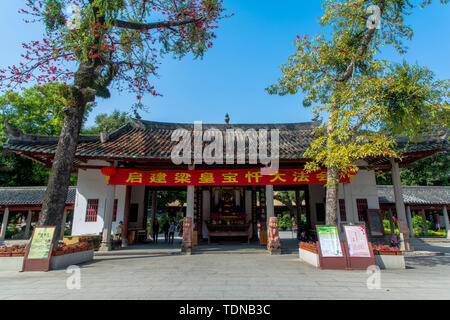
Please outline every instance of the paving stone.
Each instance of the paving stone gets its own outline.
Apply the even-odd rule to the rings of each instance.
[[[216,253],[187,256],[176,255],[154,256],[97,257],[92,264],[81,266],[81,290],[67,290],[66,285],[67,278],[71,275],[62,270],[53,271],[45,273],[22,273],[0,272],[0,299],[147,299],[151,300],[208,299],[246,300],[257,299],[295,299],[443,299],[450,299],[450,258],[442,256],[407,258],[407,264],[414,267],[406,270],[382,270],[381,275],[381,290],[369,290],[366,284],[368,275],[363,271],[318,270],[300,262],[297,254],[284,254],[276,257],[265,254],[224,254]]]

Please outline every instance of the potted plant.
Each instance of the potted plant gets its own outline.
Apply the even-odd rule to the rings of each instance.
[[[403,269],[406,267],[404,257],[401,250],[395,247],[391,247],[387,245],[379,245],[381,246],[374,245],[373,249],[375,261],[378,266],[383,269]]]
[[[319,267],[319,257],[316,243],[314,242],[300,242],[299,245],[299,254],[300,260],[316,267]]]
[[[24,256],[25,254],[25,245],[13,245],[11,248],[11,256],[15,257]]]
[[[1,247],[0,248],[0,257],[9,257],[11,256],[11,252],[10,248],[6,247],[7,246],[3,246]]]

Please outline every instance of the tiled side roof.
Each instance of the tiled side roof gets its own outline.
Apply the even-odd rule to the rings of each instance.
[[[38,205],[42,204],[46,190],[45,186],[39,186],[35,187],[16,187],[0,188],[0,205]],[[76,187],[69,187],[66,204],[74,204],[75,201]]]
[[[450,186],[402,186],[403,196],[405,204],[430,205],[437,205],[450,204]],[[394,195],[393,186],[377,186],[379,201],[381,203],[395,203]]]
[[[172,133],[178,129],[186,129],[193,132],[194,124],[168,123],[132,120],[131,122],[111,134],[107,142],[101,143],[99,136],[91,136],[81,135],[77,149],[76,156],[80,158],[92,158],[109,160],[114,159],[156,160],[169,160],[172,148],[178,143],[171,141]],[[269,130],[277,128],[280,132],[280,146],[279,151],[280,159],[302,159],[304,153],[314,139],[311,131],[319,124],[315,122],[307,122],[305,123],[275,124],[203,124],[203,131],[213,128],[221,130],[225,139],[225,131],[229,129],[256,130],[265,129]],[[10,138],[4,147],[14,152],[28,155],[35,154],[40,155],[34,159],[52,158],[57,146],[58,137],[54,137],[30,135],[26,135],[20,139]],[[440,150],[448,149],[448,144],[445,140],[435,139],[429,139],[421,143],[409,144],[400,139],[398,148],[403,152],[412,152]]]

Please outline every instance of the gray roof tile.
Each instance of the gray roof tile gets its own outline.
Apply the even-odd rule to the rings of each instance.
[[[405,204],[430,205],[437,205],[450,204],[450,186],[402,186],[403,196]],[[377,186],[379,201],[381,203],[395,203],[394,195],[393,186]]]
[[[38,186],[34,187],[10,187],[0,188],[0,205],[38,205],[42,204],[46,190],[46,186]],[[66,204],[73,204],[75,201],[76,187],[69,187],[69,190],[66,202]]]

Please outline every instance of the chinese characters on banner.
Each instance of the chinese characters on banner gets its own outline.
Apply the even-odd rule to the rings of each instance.
[[[370,248],[369,250],[368,240],[365,228],[365,226],[358,225],[350,226],[346,225],[344,228],[349,250],[349,257],[364,257],[371,258]]]
[[[276,173],[269,175],[263,175],[260,169],[215,170],[185,170],[139,171],[127,169],[116,169],[114,175],[109,178],[109,184],[114,185],[142,185],[165,186],[186,186],[190,185],[199,186],[203,185],[207,186],[216,185],[288,185],[311,184],[326,184],[327,178],[327,169],[309,173],[302,169],[279,169]],[[342,178],[340,182],[345,183],[349,183],[349,178]]]

